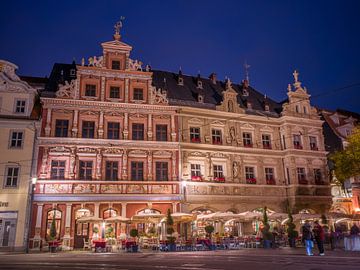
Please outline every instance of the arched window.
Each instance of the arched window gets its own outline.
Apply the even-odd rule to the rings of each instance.
[[[78,209],[75,213],[75,219],[77,219],[83,217],[87,217],[91,216],[91,213],[89,209],[83,208]]]
[[[106,219],[112,217],[114,217],[118,215],[116,210],[111,208],[110,208],[106,210],[104,210],[103,214],[103,218]]]
[[[56,237],[54,238],[58,239],[60,238],[61,226],[62,212],[59,210],[54,209],[50,209],[47,213],[47,221],[46,219],[47,229],[46,234],[48,239],[50,236],[50,231],[53,220],[55,221]]]

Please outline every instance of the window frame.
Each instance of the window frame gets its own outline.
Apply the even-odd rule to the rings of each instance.
[[[155,164],[155,173],[156,181],[168,181],[169,179],[169,163],[165,161],[156,161]],[[162,166],[165,165],[166,163],[166,166]]]
[[[213,167],[213,173],[214,179],[223,179],[225,178],[224,173],[224,166],[221,164],[214,164]]]
[[[242,132],[242,136],[243,142],[244,147],[253,147],[253,142],[252,137],[253,137],[251,132]],[[250,136],[247,136],[248,135]]]
[[[109,98],[112,99],[121,99],[121,88],[120,86],[116,86],[110,85],[109,88]],[[113,92],[114,94],[113,89],[114,91],[116,87],[118,95],[117,97],[113,97],[112,94]]]
[[[82,120],[82,128],[81,126],[82,130],[81,137],[83,138],[90,139],[94,139],[95,137],[95,128],[96,126],[95,121],[92,121]],[[86,123],[91,123],[93,124],[92,135],[93,136],[88,136],[89,135],[91,135],[91,129],[88,128],[90,127],[84,127],[85,122]],[[88,135],[86,136],[83,135],[86,134]],[[84,132],[85,131],[87,132]]]
[[[272,167],[266,167],[264,168],[266,184],[275,184],[275,169]]]
[[[189,130],[190,142],[195,143],[200,143],[201,141],[201,131],[200,127],[190,127]]]
[[[132,123],[132,137],[131,135],[132,140],[138,140],[143,141],[145,138],[145,127],[144,123]],[[138,128],[141,127],[141,129]],[[142,136],[137,136],[140,135]]]
[[[199,163],[190,163],[190,174],[191,180],[200,180],[202,179],[202,175],[201,164]]]
[[[114,70],[121,70],[121,61],[119,60],[112,60],[111,63],[111,69]],[[115,68],[114,67],[114,63],[119,63],[118,64],[118,68]],[[117,64],[115,66],[116,67],[117,67]]]
[[[64,160],[58,159],[54,159],[50,161],[50,178],[53,180],[63,180],[65,179],[66,167],[66,161]],[[53,163],[55,163],[56,162],[58,163],[55,168],[56,168],[56,175],[55,177],[53,173],[54,167]],[[60,170],[63,170],[63,177],[60,176],[62,175],[58,173],[62,171]],[[60,166],[60,163],[63,163],[64,165],[65,166]],[[62,168],[64,169],[61,169]]]
[[[9,137],[9,143],[8,148],[11,149],[22,149],[24,145],[25,133],[25,131],[23,130],[10,130]],[[19,140],[18,138],[15,138],[16,144],[20,141],[20,146],[15,145],[15,146],[12,145],[13,141],[14,141],[13,136],[16,132],[18,134],[22,134],[21,137],[23,137]]]
[[[306,168],[304,167],[296,167],[296,171],[298,183],[301,184],[307,184],[308,182],[306,172]]]
[[[318,141],[316,136],[310,135],[309,138],[309,143],[310,149],[316,151],[318,150],[318,146],[317,141]],[[313,142],[312,140],[313,138]]]
[[[115,140],[119,140],[120,139],[121,129],[120,124],[121,123],[117,122],[108,121],[107,124],[107,139]],[[114,124],[118,126],[118,128],[110,127],[110,125],[114,125]],[[114,136],[114,134],[116,135],[117,133],[117,136]],[[109,135],[112,134],[111,136]]]
[[[118,161],[108,160],[106,161],[105,162],[105,180],[108,181],[118,181],[119,179],[119,163]],[[116,164],[116,166],[109,166],[110,164],[112,165]]]
[[[78,178],[81,180],[93,180],[93,176],[94,162],[91,160],[79,160],[79,167],[78,169],[79,173]],[[90,164],[91,166],[88,165]]]
[[[245,171],[245,179],[247,184],[256,184],[257,181],[256,176],[255,167],[253,166],[245,166],[244,173]]]
[[[212,128],[211,131],[212,144],[222,144],[222,129],[216,128]]]
[[[85,86],[84,97],[88,97],[92,98],[97,97],[97,86],[96,84],[86,83]],[[94,95],[92,95],[88,95],[89,92],[87,91],[91,91],[91,94],[92,94],[92,91],[94,91]],[[94,85],[94,89],[88,89],[88,87],[91,88],[89,87],[93,87]]]
[[[21,167],[18,165],[7,165],[9,166],[5,166],[5,170],[3,186],[4,189],[15,189],[19,187],[19,185],[21,174]],[[17,169],[16,181],[16,185],[14,185],[14,169]],[[7,184],[9,176],[10,177],[11,177],[11,184],[9,185]],[[12,169],[13,171],[12,175],[10,176],[9,175],[9,169]]]
[[[272,149],[271,139],[271,135],[266,133],[262,134],[262,145],[264,149]],[[265,136],[269,138],[268,139],[264,139]]]
[[[14,113],[19,115],[23,115],[27,113],[28,100],[24,98],[15,98],[14,101]],[[20,108],[21,108],[25,111],[21,112],[23,111],[17,111],[18,107],[18,102],[24,102],[24,103],[23,107],[21,104]]]
[[[135,87],[133,89],[133,93],[132,100],[135,101],[144,101],[144,90],[143,88]],[[141,90],[141,95],[139,91]],[[141,99],[139,98],[140,96],[141,98]]]
[[[144,181],[144,170],[145,170],[144,166],[144,162],[142,161],[131,161],[130,164],[130,171],[131,181]],[[141,171],[141,174],[139,174],[139,171]],[[142,166],[139,166],[140,165]],[[139,177],[140,176],[142,177]]]
[[[69,122],[71,122],[67,119],[56,119],[55,122],[55,130],[54,137],[64,138],[69,136]],[[58,121],[67,122],[66,129],[66,133],[64,133],[64,129],[65,129],[63,125],[62,126],[58,126]],[[60,135],[62,136],[58,136],[57,131],[58,131],[58,127],[60,127],[61,134]],[[64,136],[65,135],[67,136]]]

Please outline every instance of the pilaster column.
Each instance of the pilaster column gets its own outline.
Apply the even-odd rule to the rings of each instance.
[[[153,180],[152,165],[153,165],[152,152],[153,151],[148,151],[147,155],[147,159],[148,173],[148,177],[147,177],[149,181]]]
[[[127,203],[126,202],[122,202],[121,205],[121,215],[124,219],[126,216]]]
[[[73,118],[72,133],[72,137],[76,138],[78,133],[78,118],[79,112],[78,110],[74,110]]]
[[[128,122],[129,116],[127,112],[125,112],[124,115],[124,120],[123,135],[124,140],[128,140],[128,133],[129,135],[128,126]]]
[[[122,161],[122,180],[128,180],[127,166],[128,166],[127,158],[128,158],[127,152],[125,149],[122,157],[123,158]]]
[[[70,203],[68,204],[66,204],[65,224],[65,233],[63,238],[64,244],[67,248],[68,249],[70,249],[71,243],[71,237],[70,233],[71,229],[71,216],[72,204]]]
[[[101,77],[101,83],[100,100],[103,101],[105,100],[105,87],[106,79],[105,77]]]
[[[101,149],[97,149],[96,162],[96,173],[95,178],[97,179],[101,179],[102,175],[101,171],[102,163],[102,151]]]
[[[45,127],[45,136],[49,137],[50,136],[51,126],[51,122],[52,110],[51,108],[47,108],[46,126]]]
[[[147,132],[148,140],[152,140],[153,135],[152,126],[152,114],[148,114],[148,128]]]
[[[172,114],[171,117],[171,139],[173,142],[176,141],[176,132],[175,119],[175,115]]]
[[[40,179],[45,179],[47,178],[48,166],[48,147],[44,147],[43,150],[42,162],[41,167]]]
[[[77,148],[73,147],[72,146],[70,156],[69,173],[69,177],[70,179],[74,179],[75,175],[76,156],[75,152]]]
[[[104,112],[102,111],[100,111],[99,117],[99,121],[98,136],[99,139],[102,139],[104,134]]]
[[[174,151],[173,150],[171,158],[172,164],[172,180],[175,181],[177,180],[176,168],[177,166],[176,167],[177,163],[176,165],[177,157],[177,153],[178,152]]]
[[[125,103],[128,103],[129,101],[129,79],[127,78],[125,78],[125,92],[124,90],[125,98],[124,96],[125,100]]]
[[[98,217],[97,218],[99,217],[99,209],[100,203],[94,203],[94,217]]]
[[[41,203],[39,204],[38,202],[37,207],[36,223],[35,226],[35,234],[34,239],[38,239],[37,240],[41,239],[41,228],[42,220],[43,208],[43,204]]]
[[[172,203],[172,211],[173,213],[177,212],[177,203]]]

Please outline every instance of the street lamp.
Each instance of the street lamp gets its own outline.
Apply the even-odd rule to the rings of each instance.
[[[29,223],[27,227],[27,238],[26,249],[26,253],[29,253],[30,235],[31,231],[32,219],[33,214],[32,207],[33,209],[32,204],[33,204],[35,187],[37,182],[37,177],[32,177],[31,180],[31,187],[29,191],[30,195],[29,210]]]

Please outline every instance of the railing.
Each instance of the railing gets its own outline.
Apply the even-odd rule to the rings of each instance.
[[[38,194],[180,194],[179,182],[166,182],[164,181],[160,182],[120,181],[79,181],[65,180],[61,181],[57,180],[39,180],[36,185],[35,193]]]

